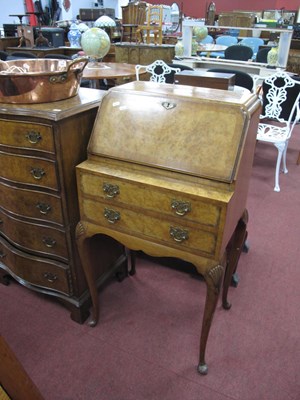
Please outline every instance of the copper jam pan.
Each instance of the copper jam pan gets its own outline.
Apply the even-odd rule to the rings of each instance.
[[[56,59],[25,59],[6,61],[0,61],[0,103],[30,104],[39,103],[52,102],[69,98],[77,95],[80,85],[83,70],[88,62],[88,57],[81,57],[74,60]]]

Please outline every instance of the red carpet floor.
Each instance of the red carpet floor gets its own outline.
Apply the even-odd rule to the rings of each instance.
[[[51,299],[33,292],[14,282],[7,286],[0,285],[0,331],[39,388],[46,400],[272,400],[300,400],[300,394],[300,242],[300,166],[295,165],[300,147],[300,126],[298,126],[290,143],[288,154],[289,173],[280,177],[281,193],[273,192],[276,148],[261,143],[257,144],[248,200],[249,220],[248,232],[249,252],[242,254],[238,268],[240,280],[238,288],[230,288],[229,298],[233,307],[227,312],[218,304],[207,347],[208,376],[200,376],[197,372],[199,337],[206,289],[203,281],[190,274],[158,264],[146,259],[138,259],[137,274],[121,282],[112,281],[100,292],[101,312],[99,325],[93,328],[73,322],[65,308]]]

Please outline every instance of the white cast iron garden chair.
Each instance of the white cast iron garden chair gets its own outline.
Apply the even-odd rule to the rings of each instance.
[[[286,156],[289,140],[295,125],[300,120],[300,81],[295,80],[287,73],[283,71],[278,71],[265,79],[262,86],[262,94],[263,108],[258,127],[257,138],[258,141],[270,143],[274,144],[278,151],[275,174],[275,184],[274,191],[280,192],[279,179],[280,168],[282,163],[282,170],[285,174],[289,171],[286,166]]]
[[[144,69],[142,70],[150,73],[150,81],[160,83],[166,83],[166,75],[173,74],[180,72],[182,70],[179,68],[173,68],[167,64],[162,60],[157,60],[152,63],[153,64],[145,65],[137,65],[135,66],[136,74],[136,79],[138,82],[139,78],[139,73],[140,69]]]

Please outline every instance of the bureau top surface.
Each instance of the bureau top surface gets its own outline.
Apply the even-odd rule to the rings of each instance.
[[[98,107],[105,93],[105,91],[86,88],[80,88],[78,94],[71,98],[64,100],[49,103],[31,104],[8,104],[2,103],[0,106],[0,115],[11,115],[36,117],[40,117],[51,120],[57,121],[92,108]]]
[[[235,178],[241,157],[251,117],[260,106],[257,96],[252,94],[248,90],[229,91],[178,85],[160,84],[149,82],[135,81],[112,89],[105,95],[100,105],[88,149],[89,154],[95,156],[101,156],[178,172],[225,182],[232,182]]]

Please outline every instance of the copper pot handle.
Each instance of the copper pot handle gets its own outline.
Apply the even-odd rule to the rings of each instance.
[[[82,66],[80,68],[76,67],[78,68],[78,72],[82,72],[89,61],[89,58],[87,57],[79,57],[75,59],[68,65],[67,72],[68,73],[72,68],[72,71],[77,64],[82,64]]]

